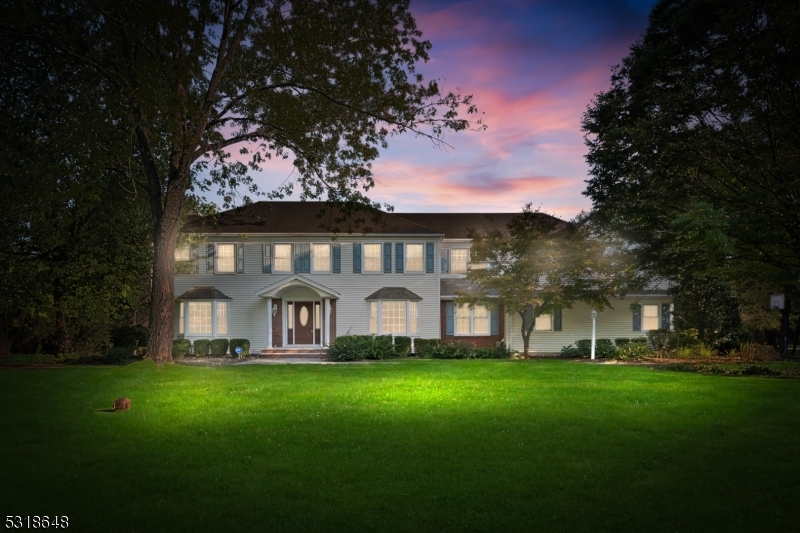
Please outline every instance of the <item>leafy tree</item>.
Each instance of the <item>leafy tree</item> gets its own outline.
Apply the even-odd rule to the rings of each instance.
[[[596,219],[634,244],[643,269],[677,278],[693,272],[721,275],[732,268],[752,279],[768,280],[797,288],[800,277],[800,167],[796,164],[800,155],[800,106],[796,103],[800,82],[800,12],[795,1],[661,0],[653,7],[647,32],[613,73],[609,91],[598,94],[583,118],[592,177],[584,194],[592,198]]]
[[[528,354],[530,336],[538,316],[552,312],[559,305],[570,309],[575,301],[584,301],[599,311],[610,306],[609,297],[625,291],[613,274],[613,255],[606,254],[607,243],[593,235],[588,219],[583,217],[574,224],[569,224],[532,208],[528,203],[521,213],[509,222],[506,228],[469,232],[472,239],[471,260],[474,265],[466,277],[475,284],[475,290],[457,294],[456,304],[481,305],[493,308],[501,301],[506,312],[520,315],[524,356]]]
[[[669,289],[674,305],[673,317],[675,328],[680,331],[696,330],[699,339],[709,346],[720,346],[732,340],[735,334],[740,330],[741,322],[739,300],[736,293],[727,281],[709,276],[688,276]]]
[[[474,114],[470,98],[451,93],[444,94],[436,82],[424,82],[414,65],[428,59],[429,42],[422,40],[405,0],[250,0],[189,0],[168,3],[68,0],[64,2],[38,1],[6,2],[0,12],[0,26],[7,37],[21,41],[33,55],[54,55],[79,74],[65,90],[92,87],[96,98],[80,102],[94,113],[82,128],[117,129],[113,142],[129,141],[124,150],[109,149],[125,179],[146,192],[151,210],[153,253],[149,353],[157,361],[169,359],[173,322],[174,251],[182,206],[187,197],[218,187],[226,205],[234,201],[241,190],[256,191],[248,172],[258,169],[267,158],[293,156],[301,198],[323,197],[349,206],[371,204],[361,191],[373,186],[370,165],[390,136],[411,131],[440,143],[445,132],[470,128],[470,122],[457,114],[461,105]],[[292,192],[291,183],[273,193],[278,197]]]

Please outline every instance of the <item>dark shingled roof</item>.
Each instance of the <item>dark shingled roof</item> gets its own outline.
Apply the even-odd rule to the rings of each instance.
[[[177,300],[230,300],[233,299],[225,295],[215,288],[213,287],[193,287],[175,299]]]
[[[423,299],[422,298],[406,288],[400,287],[384,287],[364,299],[366,300],[414,300],[418,301]]]
[[[380,211],[354,213],[350,219],[342,222],[336,222],[336,218],[342,218],[341,212],[331,208],[324,202],[311,201],[305,202],[279,202],[257,202],[243,208],[224,211],[216,215],[205,217],[194,217],[188,220],[183,228],[183,232],[254,234],[288,234],[292,233],[307,234],[361,232],[381,234],[409,234],[432,235],[438,233],[415,222],[401,218],[393,214]],[[364,218],[363,222],[356,224],[351,219]],[[376,213],[381,215],[377,223],[373,219]]]
[[[328,207],[325,202],[312,201],[304,202],[279,202],[257,202],[239,210],[229,210],[210,217],[190,216],[183,228],[184,232],[252,234],[306,234],[362,232],[380,234],[444,235],[445,239],[467,239],[469,230],[486,231],[494,229],[505,230],[509,221],[520,213],[388,213],[381,211],[378,224],[372,219],[372,213],[355,213],[354,218],[365,218],[364,222],[357,225],[350,221],[336,222],[341,213]],[[556,219],[561,226],[566,222]],[[554,218],[540,213],[541,217]],[[323,209],[325,214],[320,216]]]
[[[454,297],[456,292],[467,293],[472,293],[477,292],[477,286],[472,282],[466,279],[461,278],[455,279],[449,279],[445,278],[440,280],[440,297]],[[497,296],[497,290],[491,290],[487,292],[489,296]]]

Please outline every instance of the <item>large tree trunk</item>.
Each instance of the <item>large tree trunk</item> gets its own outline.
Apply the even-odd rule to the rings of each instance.
[[[172,360],[171,349],[173,333],[174,309],[174,279],[175,269],[174,252],[178,229],[178,222],[177,218],[173,220],[164,220],[154,237],[154,254],[152,278],[149,324],[148,357],[159,363]]]

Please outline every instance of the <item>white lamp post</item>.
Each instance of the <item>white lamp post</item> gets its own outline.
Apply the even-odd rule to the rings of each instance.
[[[591,349],[591,360],[595,359],[596,332],[596,323],[597,311],[593,309],[590,314],[592,319],[592,326]]]

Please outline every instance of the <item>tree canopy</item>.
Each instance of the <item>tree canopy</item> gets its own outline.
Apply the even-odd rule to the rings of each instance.
[[[613,73],[610,89],[597,95],[583,118],[591,175],[585,194],[593,200],[595,219],[634,245],[643,269],[677,278],[691,272],[717,275],[724,273],[797,288],[800,277],[800,111],[800,11],[793,0],[758,1],[744,0],[660,0],[653,9],[647,31]]]
[[[588,221],[584,218],[573,223],[567,223],[534,209],[529,204],[503,228],[469,232],[472,239],[471,258],[472,266],[466,277],[475,284],[476,290],[457,294],[457,304],[481,305],[493,308],[502,302],[506,313],[519,315],[521,322],[521,333],[523,340],[523,355],[527,356],[530,337],[537,316],[550,313],[558,306],[569,308],[577,301],[586,302],[599,311],[610,306],[609,297],[623,293],[626,289],[618,284],[613,261],[614,255],[606,253],[606,242],[591,233]]]
[[[107,154],[124,183],[146,194],[150,208],[153,248],[149,355],[157,360],[169,359],[173,322],[174,251],[184,199],[217,188],[226,205],[257,190],[250,174],[272,157],[292,158],[297,178],[271,194],[280,197],[298,187],[301,198],[323,198],[348,206],[373,205],[364,194],[374,184],[370,165],[391,136],[410,131],[441,143],[446,132],[483,127],[463,116],[477,112],[469,96],[443,92],[437,81],[425,82],[415,66],[428,59],[429,42],[422,39],[405,0],[319,0],[185,1],[167,3],[70,0],[63,2],[38,0],[3,3],[0,19],[6,51],[20,67],[17,81],[34,87],[59,88],[78,101],[83,112],[78,130],[107,131],[109,142],[94,138],[92,149]],[[65,74],[58,80],[40,76],[30,57],[57,57]]]

